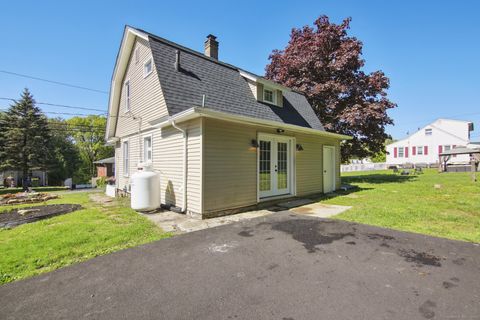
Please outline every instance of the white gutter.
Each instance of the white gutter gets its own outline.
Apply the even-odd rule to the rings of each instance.
[[[184,143],[183,150],[183,175],[182,192],[183,198],[181,211],[185,213],[186,213],[186,208],[187,208],[186,204],[187,198],[187,133],[186,129],[182,129],[177,126],[174,120],[171,120],[170,123],[173,127],[183,133],[183,138]]]
[[[232,114],[201,107],[193,107],[177,114],[170,118],[161,122],[151,121],[150,124],[155,128],[159,128],[171,125],[171,121],[185,121],[200,117],[207,117],[240,123],[245,123],[257,125],[261,125],[276,128],[281,128],[298,132],[302,132],[342,140],[352,140],[351,136],[324,131],[290,124],[282,123],[276,121],[260,119],[246,116]]]

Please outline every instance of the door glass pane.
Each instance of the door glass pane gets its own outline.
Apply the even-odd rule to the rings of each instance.
[[[278,142],[277,147],[277,161],[278,165],[277,178],[277,188],[280,189],[286,189],[288,186],[287,181],[288,183],[288,152],[287,150],[288,144],[283,142]]]
[[[267,191],[271,190],[271,161],[270,163],[271,155],[271,141],[260,141],[259,152],[260,152],[259,157],[259,183],[260,183],[259,187],[260,191]]]

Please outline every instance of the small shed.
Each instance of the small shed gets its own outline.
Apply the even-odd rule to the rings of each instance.
[[[480,160],[480,148],[456,147],[458,148],[451,149],[443,152],[439,154],[439,164],[440,162],[439,171],[441,172],[445,172],[474,171],[472,172],[478,171],[478,168]],[[466,154],[470,155],[470,163],[462,165],[449,165],[448,162],[451,158],[457,155],[464,155]]]
[[[114,176],[115,168],[115,158],[113,157],[109,157],[111,158],[107,158],[99,160],[93,162],[97,170],[97,177],[110,177]]]

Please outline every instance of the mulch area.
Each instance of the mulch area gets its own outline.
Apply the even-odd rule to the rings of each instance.
[[[8,228],[17,226],[22,224],[29,223],[59,215],[69,213],[83,208],[78,204],[56,204],[54,205],[48,205],[29,207],[19,208],[13,209],[6,211],[0,212],[0,228]]]

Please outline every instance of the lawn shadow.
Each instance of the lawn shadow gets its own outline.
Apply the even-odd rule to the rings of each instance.
[[[345,190],[341,189],[333,192],[324,194],[324,193],[317,194],[309,197],[309,199],[314,200],[312,201],[317,202],[343,196],[347,196],[354,193],[362,191],[371,190],[375,188],[364,187],[360,187],[353,185],[355,186],[349,186],[349,188]],[[344,182],[343,178],[342,177],[342,182]]]
[[[413,181],[417,179],[417,175],[408,175],[386,174],[367,174],[369,175],[347,176],[342,177],[342,183],[348,183],[346,184],[355,183],[366,183],[373,184],[394,183],[402,183],[410,181]]]

